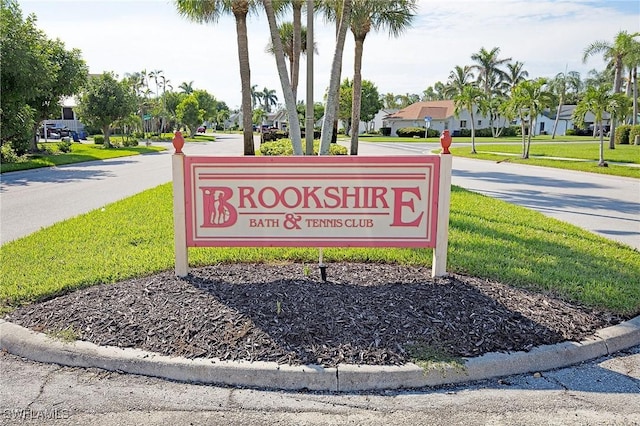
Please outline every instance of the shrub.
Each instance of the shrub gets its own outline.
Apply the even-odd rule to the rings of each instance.
[[[293,148],[290,139],[280,139],[280,140],[262,143],[259,150],[263,156],[288,156],[293,155]],[[336,144],[330,144],[329,155],[347,155],[348,151],[346,147]],[[314,140],[314,155],[317,155],[319,150],[319,140]]]
[[[631,126],[631,128],[629,134],[629,143],[631,144],[635,144],[635,138],[638,136],[640,136],[640,125],[634,125],[636,126]]]
[[[94,139],[94,143],[97,144],[101,145],[104,144],[104,136],[100,135],[96,135],[92,138]]]
[[[123,140],[123,146],[126,147],[132,147],[137,146],[139,145],[139,141],[135,138],[131,139],[129,139]]]
[[[425,134],[425,129],[417,127],[407,127],[403,128],[399,128],[396,132],[396,134],[400,137],[419,137],[424,138]]]
[[[62,141],[57,143],[57,146],[59,151],[64,153],[68,153],[71,152],[71,147],[72,143],[70,141],[66,140],[67,141]]]
[[[631,129],[631,126],[627,125],[620,125],[615,129],[615,133],[614,137],[615,141],[615,144],[622,144],[626,145],[630,143],[629,141],[629,137]]]
[[[11,142],[4,142],[0,148],[0,161],[4,163],[15,163],[19,161],[20,157],[16,153],[12,146]]]

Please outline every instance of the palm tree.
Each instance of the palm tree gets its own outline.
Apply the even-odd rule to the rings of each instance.
[[[495,103],[491,101],[496,95],[501,94],[502,90],[500,88],[501,83],[507,78],[507,73],[499,67],[511,62],[511,58],[498,59],[500,50],[497,46],[488,52],[483,46],[479,52],[471,55],[471,59],[477,63],[470,68],[478,71],[477,78],[477,85],[482,88],[485,94],[490,107],[489,111],[490,121],[493,136],[497,137],[499,132],[494,125],[498,120],[499,114],[492,106]]]
[[[472,83],[475,78],[475,76],[472,71],[472,66],[466,66],[462,67],[458,66],[455,66],[454,70],[450,72],[446,85],[444,89],[444,94],[450,99],[457,95],[461,94],[464,88],[465,87]]]
[[[321,139],[319,155],[329,155],[329,149],[333,134],[334,122],[337,116],[339,101],[339,90],[342,59],[348,24],[350,22],[352,10],[352,0],[343,0],[341,9],[335,7],[336,17],[340,15],[340,19],[336,21],[338,26],[336,46],[334,52],[330,76],[330,80],[325,107],[325,111],[321,134]],[[335,3],[337,0],[327,0]]]
[[[521,82],[527,79],[529,75],[528,71],[524,70],[524,63],[518,61],[511,63],[507,63],[507,70],[504,76],[504,80],[502,83],[504,92],[511,92],[516,85]]]
[[[473,84],[468,84],[461,87],[461,90],[453,96],[455,107],[455,115],[458,116],[463,109],[469,110],[471,125],[471,136],[472,148],[471,153],[476,155],[475,142],[475,125],[474,110],[482,105],[482,101],[486,96],[482,90]]]
[[[640,43],[633,41],[632,53],[625,58],[625,64],[629,71],[628,78],[627,90],[626,92],[628,97],[632,98],[633,102],[633,108],[631,124],[636,125],[637,124],[638,110],[638,97],[637,72],[640,65]]]
[[[398,109],[398,105],[396,99],[396,95],[392,93],[386,93],[382,95],[381,94],[381,99],[385,108],[390,109]]]
[[[264,108],[264,112],[271,113],[271,106],[277,105],[278,98],[274,89],[269,89],[266,87],[264,87],[259,96],[262,101]],[[285,70],[285,76],[286,74],[286,68]]]
[[[619,93],[622,85],[622,76],[625,63],[628,59],[628,55],[633,55],[635,50],[637,50],[635,37],[640,37],[638,32],[630,34],[625,31],[620,31],[615,38],[613,44],[606,41],[596,41],[585,48],[583,56],[583,64],[587,61],[590,56],[600,53],[603,53],[603,58],[613,66],[614,72],[614,78],[613,89],[614,93]],[[615,130],[616,118],[612,116],[610,124],[611,128],[610,132],[609,149],[615,149]]]
[[[183,93],[187,95],[188,95],[194,92],[193,83],[195,82],[191,81],[189,82],[182,82],[178,87],[179,90]]]
[[[254,141],[252,127],[252,115],[250,73],[249,55],[247,31],[247,15],[256,8],[257,0],[174,0],[179,14],[195,22],[202,23],[216,23],[223,14],[233,14],[236,24],[239,66],[241,82],[243,135],[244,155],[255,155]]]
[[[295,32],[293,23],[285,22],[279,26],[278,31],[283,47],[284,57],[289,60],[289,66],[291,87],[297,101],[297,90],[299,75],[299,60],[296,65],[294,47],[294,38]],[[301,47],[301,52],[299,56],[306,53],[307,37],[306,27],[302,26],[301,29],[301,38],[302,42]],[[270,53],[275,54],[275,50],[272,42],[271,41],[267,47],[267,51]],[[295,69],[297,65],[298,70]]]
[[[551,138],[554,139],[555,137],[562,107],[565,103],[566,96],[570,86],[575,86],[576,82],[580,83],[580,74],[574,70],[569,72],[559,73],[550,82],[550,88],[558,100],[558,104]]]
[[[351,119],[352,126],[351,139],[351,155],[357,155],[362,96],[362,58],[365,38],[371,30],[377,31],[381,29],[387,29],[390,36],[397,37],[410,26],[417,10],[416,0],[353,0],[352,12],[350,26],[355,42],[355,51]]]
[[[590,111],[595,117],[594,128],[603,128],[603,116],[605,112],[615,115],[622,116],[628,108],[628,98],[624,95],[620,93],[611,93],[611,85],[606,84],[599,86],[591,86],[587,87],[584,97],[578,104],[573,113],[573,118],[577,125],[581,126],[585,125],[584,119],[586,114]],[[600,132],[599,166],[606,168],[607,164],[604,159],[604,132]]]
[[[530,146],[532,137],[535,130],[535,120],[539,113],[549,106],[553,104],[554,100],[553,94],[545,88],[547,80],[543,78],[539,78],[535,80],[526,80],[518,84],[514,89],[512,95],[512,100],[520,112],[520,118],[528,117],[529,129],[527,138],[525,138],[525,132],[523,131],[523,150],[522,159],[529,159]]]
[[[296,102],[287,73],[283,47],[276,21],[273,7],[272,0],[263,0],[263,4],[266,12],[270,30],[271,40],[275,49],[276,62],[279,76],[285,100],[289,121],[289,134],[291,141],[294,155],[303,155],[300,125],[297,114]],[[277,103],[277,98],[274,90],[269,90],[265,87],[263,91],[263,99],[265,103],[266,112],[269,112],[269,102]]]
[[[255,109],[257,104],[261,103],[262,95],[262,93],[258,91],[257,87],[259,86],[255,85],[252,85],[250,91],[251,89],[251,98],[252,108]]]

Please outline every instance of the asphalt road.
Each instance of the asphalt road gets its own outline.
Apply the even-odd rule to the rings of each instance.
[[[0,424],[5,425],[218,425],[356,425],[360,426],[415,425],[502,425],[625,426],[640,425],[640,346],[630,350],[577,366],[543,373],[514,376],[463,385],[421,390],[339,394],[306,392],[290,392],[232,388],[180,383],[147,377],[107,372],[96,369],[72,368],[31,362],[6,354],[0,354]]]
[[[46,424],[73,425],[184,424],[233,425],[381,425],[396,424],[419,425],[640,425],[640,346],[617,354],[580,365],[539,374],[514,376],[457,386],[421,390],[346,394],[283,392],[177,383],[153,378],[107,372],[94,369],[72,368],[36,363],[0,352],[0,425]],[[457,158],[454,162],[454,184],[533,208],[575,224],[615,239],[630,237],[631,246],[638,247],[640,201],[637,181],[518,166],[482,162]],[[56,222],[91,210],[170,180],[170,150],[164,153],[3,175],[0,187],[2,243],[16,239]],[[187,145],[186,153],[241,155],[242,142],[232,137],[207,144]],[[361,143],[362,155],[405,154],[429,148],[412,145],[403,150]]]
[[[538,167],[458,158],[453,161],[453,184],[490,196],[533,209],[640,250],[640,180]],[[4,174],[0,183],[0,237],[2,244],[24,236],[60,221],[95,209],[171,180],[171,146],[167,144],[170,149],[161,153]],[[187,154],[228,155],[242,155],[242,135],[220,135],[216,142],[189,144],[183,149]],[[374,144],[361,142],[359,152],[363,155],[408,155],[429,152],[437,144]]]

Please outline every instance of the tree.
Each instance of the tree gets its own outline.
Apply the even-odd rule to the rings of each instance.
[[[136,111],[136,100],[135,95],[126,81],[118,82],[114,74],[105,72],[102,75],[89,79],[88,84],[82,92],[79,101],[79,107],[77,112],[81,120],[85,123],[92,126],[101,128],[104,136],[104,146],[108,148],[111,146],[109,139],[112,125],[117,121],[125,118]]]
[[[282,89],[285,99],[285,103],[289,120],[289,136],[291,140],[294,155],[303,155],[300,125],[297,114],[296,102],[292,88],[288,78],[282,43],[278,32],[273,5],[271,0],[263,0],[263,4],[266,12],[270,30],[271,40],[274,47],[277,67]],[[277,100],[275,95],[275,91],[270,91],[265,87],[263,94],[263,98],[267,111],[269,111],[269,102]]]
[[[265,86],[261,92],[260,91],[260,96],[265,112],[270,113],[271,111],[271,107],[277,105],[278,98],[274,89],[269,89]],[[285,76],[286,74],[286,68],[285,70]]]
[[[501,83],[507,78],[507,73],[499,67],[511,62],[511,58],[499,59],[500,48],[496,47],[489,51],[483,47],[479,52],[471,55],[471,59],[477,63],[470,67],[478,72],[476,82],[480,88],[484,91],[489,107],[489,114],[493,137],[497,137],[500,131],[498,130],[496,125],[499,120],[499,112],[494,107],[495,103],[491,101],[495,96],[502,95]]]
[[[453,71],[450,72],[446,85],[444,88],[444,95],[451,99],[457,95],[462,94],[464,88],[472,83],[475,78],[471,66],[459,67],[461,66],[455,66]]]
[[[279,35],[283,46],[284,57],[289,60],[289,65],[290,79],[292,90],[297,101],[297,89],[299,77],[299,58],[297,63],[295,60],[294,43],[294,25],[290,22],[283,22],[278,28]],[[301,29],[301,47],[299,56],[306,54],[307,36],[306,27],[302,26]],[[275,50],[272,42],[270,42],[267,47],[267,51],[270,53],[275,54]]]
[[[251,88],[251,98],[252,108],[256,108],[256,107],[260,102],[262,98],[262,93],[257,90],[258,85],[252,85]]]
[[[475,123],[474,112],[482,103],[486,96],[482,90],[476,86],[471,84],[467,84],[461,88],[460,92],[454,95],[453,99],[455,106],[455,115],[458,116],[463,109],[469,110],[471,125],[471,136],[472,148],[471,153],[476,155],[475,142]]]
[[[551,138],[554,139],[555,137],[562,107],[565,103],[566,96],[570,86],[576,82],[574,81],[580,82],[580,74],[575,71],[570,71],[572,72],[558,73],[550,83],[550,88],[558,100],[558,104]]]
[[[193,85],[193,81],[189,81],[191,82],[182,82],[178,87],[178,88],[181,92],[182,93],[189,95],[189,94],[193,93],[194,90]]]
[[[342,58],[348,25],[350,21],[352,9],[352,0],[343,0],[341,11],[338,15],[338,10],[336,7],[336,16],[340,16],[338,23],[337,39],[333,57],[330,76],[330,80],[325,108],[324,120],[322,127],[319,155],[328,155],[331,141],[333,134],[332,132],[335,118],[336,119],[339,102],[338,96],[339,82],[341,70]]]
[[[535,119],[543,109],[553,104],[554,100],[553,94],[545,88],[547,80],[543,78],[539,78],[533,81],[527,80],[520,83],[514,88],[512,97],[515,107],[519,109],[521,118],[528,117],[528,137],[526,137],[524,130],[522,135],[523,139],[523,151],[522,158],[525,159],[529,158],[529,154],[532,135],[535,130]]]
[[[621,93],[611,93],[611,86],[606,84],[597,87],[593,86],[588,86],[583,98],[577,105],[573,113],[573,118],[577,125],[581,127],[585,125],[584,119],[586,114],[590,112],[594,114],[595,118],[594,128],[603,129],[603,117],[605,112],[609,113],[613,116],[615,114],[619,116],[625,113],[628,108],[628,98]],[[600,132],[600,140],[599,159],[598,166],[604,167],[608,166],[604,159],[604,132]]]
[[[376,113],[383,107],[377,87],[371,82],[367,80],[363,80],[362,84],[361,107],[361,111],[360,115],[362,120],[367,123],[374,119]],[[346,78],[341,85],[339,112],[338,117],[346,122],[346,129],[348,135],[358,134],[359,128],[354,125],[352,121],[353,82]]]
[[[10,143],[19,156],[28,150],[37,151],[36,138],[37,124],[40,120],[48,118],[55,112],[59,112],[61,97],[74,95],[86,81],[88,71],[78,49],[66,50],[61,40],[48,40],[44,33],[36,28],[36,18],[33,14],[24,20],[18,2],[11,0],[0,0],[0,55],[3,64],[0,68],[0,121],[2,125],[1,144]]]
[[[392,93],[386,93],[381,96],[381,99],[383,103],[384,108],[391,109],[398,109],[399,107],[398,103],[396,100],[396,95]]]
[[[204,110],[199,107],[197,98],[194,94],[190,94],[176,107],[176,113],[179,123],[184,124],[189,130],[191,137],[195,135],[199,126],[203,122]]]
[[[529,75],[528,71],[524,70],[524,63],[518,61],[507,63],[507,71],[505,72],[504,79],[502,83],[503,87],[503,92],[510,93],[516,85],[523,81],[525,81]]]
[[[583,55],[583,63],[586,63],[589,57],[602,52],[604,60],[611,64],[614,71],[614,78],[613,89],[614,93],[619,93],[621,89],[623,72],[625,63],[628,59],[629,55],[633,55],[637,48],[637,42],[635,38],[640,36],[640,32],[633,33],[631,34],[625,31],[620,31],[615,38],[614,42],[610,43],[606,41],[596,41],[585,48]],[[615,149],[615,133],[616,117],[612,115],[610,125],[611,125],[609,145],[609,149]]]
[[[236,22],[236,29],[240,75],[241,79],[244,151],[244,155],[255,155],[255,151],[252,126],[252,116],[250,71],[247,29],[247,14],[256,8],[257,0],[174,0],[178,11],[181,15],[195,22],[202,23],[216,23],[221,15],[232,13]]]
[[[362,100],[362,60],[364,44],[366,37],[371,30],[377,31],[381,29],[387,29],[390,36],[397,37],[410,26],[417,10],[416,0],[388,0],[384,1],[374,0],[353,0],[350,26],[355,42],[354,72],[353,83],[353,104],[351,122],[355,131],[351,133],[351,155],[358,155],[358,132],[360,120],[360,108]]]

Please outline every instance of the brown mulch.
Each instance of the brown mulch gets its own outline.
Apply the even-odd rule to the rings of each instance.
[[[412,355],[434,352],[451,356],[473,357],[490,352],[526,351],[536,346],[583,339],[600,328],[621,322],[624,318],[584,307],[546,295],[530,292],[503,284],[456,274],[433,280],[427,268],[357,263],[336,263],[328,266],[328,282],[321,281],[317,265],[306,267],[301,264],[225,264],[194,269],[185,279],[176,278],[172,270],[152,276],[84,289],[44,302],[21,307],[7,316],[8,320],[35,330],[48,332],[72,328],[81,339],[100,345],[137,348],[172,356],[215,358],[226,360],[276,361],[280,363],[334,366],[340,363],[399,365],[410,361]]]

